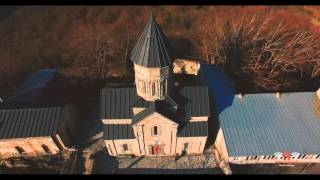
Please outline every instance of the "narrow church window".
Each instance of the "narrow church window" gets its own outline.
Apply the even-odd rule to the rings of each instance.
[[[46,153],[51,153],[51,152],[47,145],[43,144],[42,147]]]
[[[146,93],[146,84],[147,83],[143,82],[143,91],[145,95]]]
[[[156,95],[155,94],[155,83],[152,83],[152,96]]]
[[[152,130],[152,135],[155,136],[159,135],[159,130],[158,126],[154,126]]]
[[[20,154],[25,153],[24,149],[22,147],[18,146],[15,147],[15,148]]]
[[[127,144],[123,144],[123,151],[128,151],[128,145]]]

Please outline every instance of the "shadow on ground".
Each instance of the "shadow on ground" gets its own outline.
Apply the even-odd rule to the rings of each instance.
[[[199,71],[200,73],[201,79],[203,83],[204,84],[208,86],[209,90],[213,96],[214,102],[215,102],[216,112],[219,114],[225,109],[232,105],[235,94],[235,90],[233,85],[225,73],[222,72],[219,68],[214,65],[206,64],[201,64],[201,67]],[[213,106],[212,109],[214,109]]]
[[[100,151],[93,156],[92,158],[94,159],[93,170],[92,169],[93,174],[112,174],[116,173],[116,172],[118,168],[119,164],[118,160],[114,157],[110,156],[106,154],[106,149],[102,149],[104,150]]]
[[[223,173],[219,168],[215,168],[197,169],[157,169],[139,168],[134,168],[130,169],[122,169],[118,171],[117,170],[117,174],[223,174]]]

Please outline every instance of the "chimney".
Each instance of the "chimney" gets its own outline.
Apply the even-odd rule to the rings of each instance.
[[[278,93],[277,91],[276,96],[279,100],[281,96],[280,92],[279,91]]]
[[[320,87],[316,92],[316,94],[319,100],[320,100]]]

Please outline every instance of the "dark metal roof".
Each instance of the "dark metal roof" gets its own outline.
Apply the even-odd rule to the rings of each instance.
[[[180,90],[180,94],[181,96],[179,97],[180,105],[184,107],[183,111],[185,111],[183,113],[185,117],[193,117],[206,116],[210,116],[210,112],[209,97],[208,88],[205,86],[185,86]]]
[[[42,108],[26,109],[4,110],[0,110],[0,139],[24,138],[29,137],[39,137],[55,135],[56,131],[57,132],[59,120],[61,119],[62,108],[58,107],[54,107],[50,108]]]
[[[277,152],[285,152],[283,151],[297,152],[301,154],[320,154],[320,111],[319,109],[320,101],[317,97],[315,92],[300,92],[296,93],[282,93],[279,100],[274,93],[258,94],[248,94],[243,96],[242,99],[235,97],[232,105],[219,114],[219,120],[224,134],[229,156],[265,155],[271,155]]]
[[[185,122],[185,120],[193,116],[210,116],[208,87],[202,86],[191,86],[182,88],[175,98],[168,97],[164,100],[151,102],[148,102],[137,96],[135,86],[130,87],[106,88],[100,90],[100,119],[132,119],[132,124],[124,125],[121,124],[105,125],[104,130],[104,139],[130,139],[134,137],[132,130],[132,125],[138,123],[146,117],[154,112],[156,112],[179,124],[179,136],[188,137],[207,136],[207,122]],[[144,107],[144,110],[134,116],[132,109],[134,107]]]
[[[170,98],[166,98],[165,100],[161,101],[159,101],[149,102],[149,106],[146,109],[139,113],[135,115],[132,119],[132,124],[135,124],[139,122],[149,115],[155,112],[156,112],[170,119],[170,120],[177,121],[178,119],[177,113],[176,112],[176,108],[173,106],[176,106],[176,103]]]
[[[165,100],[152,102],[148,102],[137,96],[135,86],[130,87],[106,88],[100,90],[100,119],[132,119],[136,122],[145,117],[149,114],[156,111],[168,117],[174,117],[177,119],[174,111],[177,109],[179,110],[179,116],[187,117],[208,116],[210,115],[208,88],[204,86],[189,86],[182,88],[177,97],[173,99],[171,97],[167,97]],[[134,107],[144,107],[147,109],[137,114],[134,118],[132,108]]]
[[[208,126],[207,121],[200,121],[198,122],[189,122],[185,124],[182,124],[178,126],[178,132],[177,136],[180,137],[196,137],[207,136],[208,134]]]
[[[170,52],[169,49],[169,45],[167,40],[164,34],[160,28],[157,24],[153,16],[151,15],[136,45],[132,51],[131,55],[131,59],[133,63],[146,67],[162,67],[171,66],[172,64],[170,56],[168,52]]]
[[[132,105],[136,98],[136,90],[134,86],[130,87],[112,88],[105,88],[100,90],[100,119],[131,119],[133,113],[132,109]]]
[[[130,125],[132,124],[105,124],[104,127],[104,138],[105,140],[118,139],[133,139],[135,138],[132,126]]]
[[[149,101],[147,101],[142,98],[138,96],[136,96],[132,104],[133,107],[137,107],[144,108],[150,107],[149,106],[151,102]]]

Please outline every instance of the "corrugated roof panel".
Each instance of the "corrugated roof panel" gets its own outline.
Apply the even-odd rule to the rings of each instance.
[[[24,118],[26,119],[20,123],[20,130],[18,136],[23,137],[25,136],[25,132],[27,129],[26,127],[28,126],[29,122],[26,115],[27,110],[26,112],[19,111],[19,114],[22,116],[18,116],[17,120],[19,121],[19,119]],[[22,117],[23,116],[25,117]]]
[[[207,127],[208,125],[206,121],[200,121],[196,122],[189,122],[185,124],[182,124],[178,126],[178,132],[177,136],[180,137],[200,137],[207,136],[208,134]]]
[[[210,111],[208,89],[206,86],[186,86],[181,89],[180,93],[187,101],[185,105],[184,104],[185,113],[186,117],[193,117],[206,116],[210,116]]]
[[[10,123],[6,123],[5,120],[8,119],[9,121],[10,122],[11,122],[9,116],[10,118],[10,111],[7,113],[3,112],[5,111],[0,111],[3,113],[2,120],[2,125],[1,129],[2,128],[0,132],[0,134],[3,136],[0,136],[0,138],[5,137],[6,135],[5,131],[7,131],[5,130],[9,128],[7,128],[9,124]]]
[[[31,132],[33,132],[29,135],[30,137],[35,134],[36,130],[37,130],[37,126],[40,122],[39,123],[40,119],[36,117],[38,116],[37,114],[41,112],[31,110],[31,117],[33,120],[33,122]]]
[[[3,132],[5,138],[9,137],[13,135],[13,133],[18,132],[18,131],[20,128],[20,127],[17,123],[17,118],[15,118],[19,115],[17,111],[17,113],[15,113],[12,111],[8,111],[9,116],[5,118],[9,118],[4,120],[7,125],[4,131]]]
[[[133,129],[131,125],[129,124],[105,124],[104,127],[104,138],[105,140],[114,139],[133,139],[135,138],[133,134]]]
[[[129,136],[128,131],[128,126],[124,126],[123,129],[123,133],[124,137],[128,137]]]
[[[109,103],[106,103],[106,100],[108,100],[106,97],[106,89],[100,89],[100,108],[101,106],[100,111],[100,119],[102,119],[102,117],[106,117],[106,105]]]
[[[1,120],[3,124],[0,128],[0,139],[22,138],[27,137],[37,137],[48,136],[52,135],[52,132],[56,132],[57,128],[57,125],[51,128],[50,126],[54,124],[58,124],[59,119],[54,117],[60,117],[60,108],[35,108],[33,109],[26,109],[4,110],[0,110]]]
[[[320,129],[320,118],[315,112],[315,107],[314,103],[316,99],[315,93],[311,92],[306,92],[304,93],[285,93],[281,94],[281,98],[277,99],[274,94],[249,94],[244,96],[243,99],[235,98],[232,106],[225,109],[219,116],[220,123],[225,135],[228,151],[231,156],[268,154],[272,154],[276,152],[282,152],[288,150],[292,152],[296,151],[302,154],[316,154],[320,153],[320,143],[318,140],[320,137],[319,127]]]
[[[43,123],[43,119],[44,111],[46,110],[44,107],[43,111],[39,111],[38,114],[37,112],[35,117],[38,121],[38,123],[36,125],[35,134],[34,132],[35,136],[40,136],[41,127]]]
[[[49,110],[48,108],[45,108],[43,112],[42,110],[41,116],[39,116],[39,119],[41,123],[39,126],[38,131],[38,135],[36,136],[42,136],[46,134],[50,134],[51,136],[51,133],[47,131],[46,132],[46,127],[49,126],[50,126],[50,122],[53,121],[54,121],[54,117],[56,109]]]
[[[135,92],[135,88],[133,85],[132,87],[126,88],[118,87],[120,88],[104,88],[100,94],[101,103],[106,103],[100,105],[100,118],[103,119],[129,119],[133,116],[132,110],[132,106],[131,99],[136,96]],[[105,91],[105,93],[102,92]]]
[[[18,122],[17,119],[18,114],[17,113],[13,113],[12,111],[12,115],[9,122],[8,121],[9,126],[7,130],[6,128],[6,137],[8,137],[12,136],[12,130],[15,128],[19,128],[20,130],[20,126],[16,123]]]
[[[31,128],[33,119],[31,119],[31,115],[30,110],[26,110],[25,116],[26,120],[28,123],[25,129],[26,129],[25,136],[29,136],[31,133]]]
[[[61,115],[58,108],[56,108],[52,118],[54,120],[50,120],[49,125],[47,127],[46,131],[50,133],[51,135],[55,135],[53,130],[54,126],[54,122],[59,122],[60,116]]]
[[[53,113],[51,117],[50,123],[45,127],[45,132],[47,132],[51,134],[52,135],[54,135],[53,131],[52,133],[53,122],[57,122],[55,121],[59,122],[60,117],[63,121],[64,120],[62,116],[62,112],[61,115],[58,108],[54,108],[56,109],[51,113]]]

